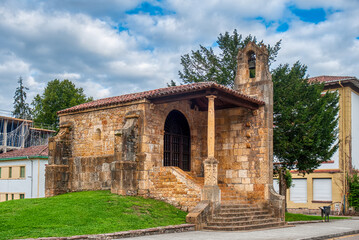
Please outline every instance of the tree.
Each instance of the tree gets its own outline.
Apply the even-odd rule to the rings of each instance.
[[[20,76],[18,80],[19,85],[16,89],[14,96],[14,111],[12,111],[12,115],[13,113],[14,117],[24,119],[29,119],[31,115],[31,111],[28,103],[26,103],[27,93],[26,95],[26,90],[29,90],[29,88],[25,87],[23,84],[23,80],[21,76]]]
[[[285,193],[286,188],[290,187],[285,184],[283,173],[286,169],[295,169],[304,174],[313,172],[321,163],[329,160],[338,148],[337,140],[338,130],[337,132],[339,104],[338,106],[339,97],[337,92],[327,91],[324,95],[324,83],[308,82],[306,75],[307,67],[297,62],[291,67],[287,64],[279,66],[272,71],[272,76],[274,92],[274,127],[273,148],[276,159],[280,164],[278,170],[280,182],[281,192]]]
[[[199,50],[190,52],[192,53],[181,56],[181,64],[183,68],[183,71],[179,71],[179,76],[183,83],[187,83],[207,81],[214,81],[218,83],[229,87],[233,87],[237,69],[237,55],[239,50],[244,48],[249,41],[257,43],[257,38],[250,35],[244,38],[238,34],[236,28],[231,36],[227,31],[224,35],[220,34],[217,41],[220,52],[217,56],[211,48],[207,48],[201,45]],[[274,47],[267,45],[266,46],[269,52],[269,62],[274,62],[280,48],[281,41],[278,41]],[[263,44],[263,41],[262,41],[257,44]]]
[[[34,99],[32,103],[33,107],[34,122],[38,124],[40,123],[44,124],[53,125],[58,125],[57,111],[64,109],[93,100],[92,97],[87,98],[83,92],[83,88],[76,88],[74,84],[70,81],[66,79],[62,81],[55,79],[55,80],[48,82],[47,86],[44,90],[42,95],[37,94]]]

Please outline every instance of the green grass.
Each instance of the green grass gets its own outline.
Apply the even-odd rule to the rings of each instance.
[[[285,220],[289,222],[294,221],[307,221],[318,220],[322,220],[325,219],[320,216],[311,215],[297,214],[290,213],[286,212],[285,215]],[[349,219],[346,217],[334,217],[330,216],[329,219]]]
[[[185,217],[187,213],[177,209],[169,204],[151,199],[146,199],[139,197],[126,197],[112,194],[108,191],[90,191],[88,192],[78,192],[65,194],[48,198],[14,200],[0,203],[0,239],[27,238],[31,238],[57,236],[67,236],[87,234],[96,234],[147,228],[160,226],[173,225],[185,223]]]

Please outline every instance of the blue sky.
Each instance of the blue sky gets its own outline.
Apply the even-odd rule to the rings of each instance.
[[[359,77],[359,1],[355,0],[257,0],[253,1],[237,0],[208,0],[204,1],[196,0],[151,0],[147,1],[133,0],[109,0],[105,1],[89,0],[1,0],[0,5],[0,79],[2,87],[0,89],[0,110],[12,110],[13,97],[19,75],[23,77],[25,85],[30,88],[28,95],[28,103],[37,94],[42,92],[48,81],[55,79],[68,79],[75,82],[76,86],[83,87],[87,95],[95,99],[163,87],[172,79],[179,82],[178,73],[181,69],[180,56],[197,49],[199,45],[210,46],[216,51],[218,47],[215,43],[220,33],[231,32],[235,29],[244,36],[251,34],[266,43],[274,44],[282,38],[282,48],[273,67],[286,63],[292,64],[298,60],[307,65],[309,76],[328,75],[346,75]]]

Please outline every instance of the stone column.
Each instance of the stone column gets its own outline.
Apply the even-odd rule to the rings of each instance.
[[[208,154],[207,158],[204,162],[204,187],[202,191],[202,200],[209,200],[215,203],[220,203],[220,190],[218,186],[218,161],[214,158],[215,146],[215,114],[214,101],[217,96],[211,95],[207,96],[208,100],[208,112],[207,147]]]

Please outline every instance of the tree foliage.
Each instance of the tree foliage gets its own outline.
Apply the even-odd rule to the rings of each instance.
[[[349,176],[348,178],[349,188],[348,201],[350,206],[355,208],[355,210],[359,210],[359,177],[357,173],[354,173],[352,177]]]
[[[181,63],[183,70],[179,72],[179,76],[183,83],[189,83],[207,81],[214,81],[218,83],[229,87],[233,87],[237,69],[237,55],[239,50],[244,48],[248,42],[252,41],[258,44],[263,44],[263,41],[257,43],[257,39],[251,35],[243,38],[242,35],[238,34],[236,28],[231,35],[227,32],[224,34],[220,34],[217,41],[220,52],[217,56],[211,47],[207,48],[201,45],[199,50],[195,51],[191,51],[191,53],[181,56]],[[278,41],[274,46],[266,45],[269,52],[269,62],[274,62],[280,48],[281,41]]]
[[[307,67],[297,62],[290,68],[288,64],[282,65],[272,71],[272,75],[274,90],[274,154],[282,167],[289,169],[296,169],[302,173],[310,173],[323,162],[329,160],[338,147],[337,140],[338,130],[337,132],[339,104],[338,103],[339,97],[337,92],[332,92],[328,91],[324,94],[324,84],[318,83],[309,83],[306,76],[306,71]]]
[[[26,103],[27,93],[26,95],[26,90],[29,90],[29,88],[25,87],[23,84],[23,80],[21,76],[20,76],[18,80],[18,82],[19,86],[16,89],[14,96],[14,109],[11,113],[15,116],[13,117],[24,119],[30,119],[31,115],[31,111],[28,103]]]
[[[83,92],[83,88],[76,88],[74,84],[70,81],[66,79],[62,81],[55,79],[55,80],[48,82],[47,86],[44,90],[42,95],[37,94],[32,102],[33,108],[34,119],[35,123],[42,123],[50,125],[58,124],[57,112],[64,109],[80,104],[90,101],[92,101],[92,97],[87,98]]]

